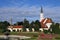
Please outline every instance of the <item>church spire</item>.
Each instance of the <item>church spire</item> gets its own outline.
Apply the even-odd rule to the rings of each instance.
[[[41,13],[43,13],[43,9],[41,5]]]
[[[40,14],[40,22],[44,19],[44,15],[42,6],[41,5]]]

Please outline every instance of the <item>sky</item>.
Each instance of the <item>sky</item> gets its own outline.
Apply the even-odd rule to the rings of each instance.
[[[60,0],[0,0],[0,21],[6,21],[10,22],[11,17],[14,24],[15,23],[19,21],[23,21],[25,18],[31,22],[31,21],[40,20],[40,13],[41,5],[43,7],[44,15],[45,18],[50,18],[54,21],[52,22],[56,22],[60,23]]]

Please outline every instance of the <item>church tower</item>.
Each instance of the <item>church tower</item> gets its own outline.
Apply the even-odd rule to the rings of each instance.
[[[44,19],[43,9],[41,5],[40,16],[40,21],[41,23],[42,19]]]

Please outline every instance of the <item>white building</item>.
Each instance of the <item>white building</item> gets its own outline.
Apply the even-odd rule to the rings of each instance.
[[[11,32],[15,31],[14,32],[16,31],[17,32],[23,32],[23,26],[22,25],[20,26],[8,26],[8,30]],[[26,32],[30,32],[29,28],[26,28]],[[36,31],[34,29],[34,28],[32,28],[32,32]]]
[[[23,26],[22,25],[20,26],[10,26],[9,25],[8,30],[12,32],[12,31],[16,31],[21,32],[24,30],[22,30]]]

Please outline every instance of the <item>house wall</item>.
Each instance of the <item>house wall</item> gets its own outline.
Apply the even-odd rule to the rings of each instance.
[[[9,28],[7,29],[11,32],[20,30],[18,31],[21,32],[24,30],[21,28]],[[29,32],[29,28],[26,28],[26,32]],[[35,31],[33,27],[32,30],[33,33]]]
[[[15,28],[11,29],[13,28],[9,28],[7,29],[11,31],[9,32],[17,31],[22,32],[23,31],[22,28]]]

